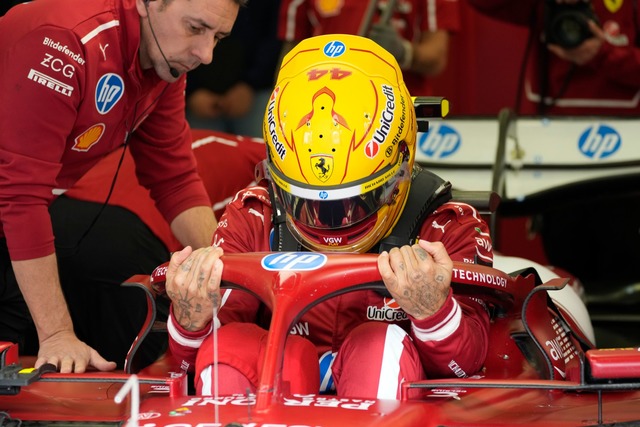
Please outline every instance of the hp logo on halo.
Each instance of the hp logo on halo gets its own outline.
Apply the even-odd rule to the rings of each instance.
[[[96,86],[95,99],[97,111],[103,115],[110,111],[122,97],[124,90],[124,80],[118,75],[113,73],[109,73],[102,76],[99,80]]]
[[[451,156],[459,150],[462,138],[456,129],[441,123],[440,125],[431,127],[427,133],[422,133],[419,138],[418,143],[418,147],[422,153],[429,157],[436,159],[442,159]]]
[[[307,271],[319,269],[328,261],[326,255],[320,253],[298,252],[288,252],[286,253],[276,253],[267,255],[262,259],[261,264],[264,269],[270,271]]]
[[[621,148],[622,142],[621,136],[616,130],[609,126],[603,125],[594,125],[587,129],[579,138],[578,145],[580,152],[586,156],[595,160],[600,159],[604,159],[613,155]]]
[[[346,52],[346,48],[345,44],[340,41],[330,41],[332,42],[327,43],[323,49],[324,54],[329,57],[335,58],[340,56]]]

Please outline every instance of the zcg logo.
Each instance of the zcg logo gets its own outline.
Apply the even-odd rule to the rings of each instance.
[[[440,124],[442,125],[432,127],[428,132],[421,134],[418,142],[418,146],[421,152],[430,158],[441,159],[451,156],[458,151],[461,145],[461,137],[457,130],[449,126]]]
[[[588,128],[580,137],[578,143],[578,148],[582,154],[595,160],[604,159],[613,155],[621,148],[622,142],[621,136],[616,130],[609,126],[603,125],[595,125]]]
[[[327,258],[325,254],[302,252],[289,252],[287,253],[277,253],[268,255],[263,258],[261,262],[263,269],[270,271],[306,271],[319,269],[326,264]]]
[[[96,86],[95,98],[97,111],[103,115],[108,113],[122,97],[124,90],[124,81],[119,75],[112,73],[108,73],[101,77]]]

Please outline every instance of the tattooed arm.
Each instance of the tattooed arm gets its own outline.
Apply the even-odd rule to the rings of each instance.
[[[219,309],[220,301],[220,286],[223,264],[220,258],[223,253],[222,249],[214,247],[207,247],[193,251],[190,247],[186,247],[182,251],[174,253],[169,264],[166,276],[166,291],[172,302],[172,312],[179,325],[186,330],[192,332],[201,330],[208,326],[212,319],[214,306]]]
[[[449,294],[452,272],[452,262],[441,242],[428,242],[420,240],[418,244],[411,246],[406,245],[400,248],[394,248],[388,253],[384,252],[379,256],[378,266],[384,282],[388,290],[404,311],[415,319],[422,320],[436,313],[445,303]]]
[[[418,245],[406,246],[380,255],[378,263],[381,274],[387,288],[397,302],[409,316],[412,322],[411,333],[427,376],[436,378],[449,377],[465,377],[473,375],[481,369],[487,354],[489,317],[482,305],[468,298],[453,295],[450,287],[452,275],[452,262],[442,242],[428,242],[420,240]]]

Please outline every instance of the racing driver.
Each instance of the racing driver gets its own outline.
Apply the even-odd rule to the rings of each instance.
[[[218,391],[222,394],[256,390],[267,331],[256,324],[259,302],[243,291],[219,291],[223,253],[268,251],[379,252],[378,266],[389,296],[370,290],[352,292],[320,303],[305,313],[287,341],[283,375],[292,393],[334,392],[341,397],[398,399],[402,381],[435,377],[464,377],[474,375],[482,368],[487,352],[489,316],[481,300],[451,293],[452,260],[490,265],[494,259],[487,225],[472,206],[451,201],[449,183],[415,165],[417,124],[414,106],[395,58],[370,39],[349,35],[323,35],[303,40],[285,57],[266,111],[263,128],[268,154],[262,166],[263,184],[240,191],[221,217],[211,248],[183,250],[172,255],[167,272],[166,289],[172,303],[168,325],[172,354],[195,372],[196,392],[207,395],[214,391],[212,329],[218,328]],[[212,313],[224,299],[215,319]],[[396,231],[411,230],[405,235]]]

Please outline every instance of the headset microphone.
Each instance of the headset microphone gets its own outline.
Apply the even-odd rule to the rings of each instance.
[[[164,54],[162,49],[155,34],[154,30],[151,23],[149,10],[148,5],[149,0],[144,0],[145,8],[147,12],[147,17],[149,25],[150,30],[156,44],[160,53],[167,65],[170,73],[173,78],[178,78],[180,75],[177,69],[171,66],[169,62]]]

